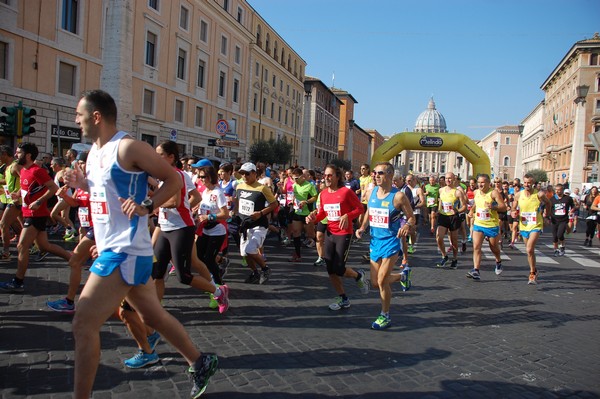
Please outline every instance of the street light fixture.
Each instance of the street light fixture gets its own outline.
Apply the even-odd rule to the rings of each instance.
[[[576,87],[576,92],[577,96],[574,101],[575,104],[585,104],[586,100],[585,99],[589,91],[589,86],[587,85],[580,85]]]

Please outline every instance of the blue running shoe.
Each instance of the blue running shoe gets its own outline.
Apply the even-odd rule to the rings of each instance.
[[[390,318],[383,315],[379,315],[377,319],[373,322],[371,328],[375,330],[382,330],[387,328],[391,326],[391,320]]]
[[[411,279],[412,271],[410,267],[406,266],[402,271],[400,274],[401,274],[402,278],[400,282],[403,291],[409,291],[412,285]]]
[[[445,267],[446,264],[449,260],[448,256],[445,256],[445,257],[441,259],[442,260],[436,263],[436,267],[441,268]]]
[[[71,314],[75,312],[75,307],[73,302],[73,304],[69,304],[65,297],[60,299],[55,301],[47,301],[47,306],[51,309],[57,312],[66,313],[67,313]]]
[[[157,363],[160,360],[158,355],[154,352],[148,354],[139,349],[138,353],[131,358],[124,361],[124,364],[128,367],[134,369],[145,367],[145,366]]]
[[[11,281],[7,282],[1,282],[0,285],[0,290],[2,290],[8,292],[20,293],[24,292],[24,284],[18,284],[14,278]]]
[[[469,278],[471,278],[474,280],[480,280],[480,273],[478,269],[474,268],[469,272],[468,272],[466,276]]]
[[[161,338],[161,336],[156,330],[155,332],[148,336],[147,339],[150,347],[153,352],[154,350],[158,344]]]
[[[347,297],[345,300],[341,297],[339,296],[335,298],[335,302],[329,305],[329,309],[334,311],[338,311],[342,309],[346,309],[350,307],[350,301]]]

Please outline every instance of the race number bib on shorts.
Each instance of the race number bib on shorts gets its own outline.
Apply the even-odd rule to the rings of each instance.
[[[453,212],[454,209],[453,204],[452,202],[442,202],[442,206],[443,212],[447,214]]]
[[[246,216],[250,216],[254,213],[255,205],[253,201],[246,199],[240,198],[239,203],[239,213]]]
[[[426,202],[427,200],[427,207],[431,207],[435,205],[435,198],[431,197],[427,197]]]
[[[370,208],[369,211],[369,220],[371,227],[385,228],[389,228],[389,209],[383,208]]]
[[[328,221],[339,221],[341,216],[341,209],[340,204],[324,204],[323,207],[326,213],[327,213],[327,217]]]
[[[524,225],[532,225],[537,223],[537,212],[521,212],[521,223]]]
[[[81,227],[90,227],[89,211],[89,207],[79,207],[78,210],[78,215]]]
[[[486,221],[490,220],[490,211],[487,209],[480,209],[482,210],[477,210],[477,219],[482,221]]]
[[[90,193],[90,209],[92,216],[92,220],[94,224],[101,223],[109,223],[109,214],[105,189],[101,187],[97,188],[91,188]]]

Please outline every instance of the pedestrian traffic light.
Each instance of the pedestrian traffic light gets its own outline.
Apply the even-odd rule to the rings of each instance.
[[[0,116],[0,122],[1,126],[0,127],[4,135],[16,135],[17,129],[17,108],[13,106],[14,107],[3,107],[0,109],[2,113],[7,115]]]
[[[37,130],[32,126],[37,122],[33,116],[37,115],[36,110],[31,108],[23,107],[22,114],[22,135],[28,135],[33,133]]]

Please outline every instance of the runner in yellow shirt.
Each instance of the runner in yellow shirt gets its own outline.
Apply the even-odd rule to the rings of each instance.
[[[528,284],[537,284],[537,275],[535,250],[535,246],[539,237],[543,229],[543,217],[540,205],[544,204],[546,209],[550,209],[551,205],[544,191],[539,191],[534,188],[536,184],[535,178],[530,174],[526,174],[523,179],[523,184],[524,190],[515,193],[513,205],[513,210],[518,205],[520,211],[519,220],[519,229],[525,243],[530,271]]]

